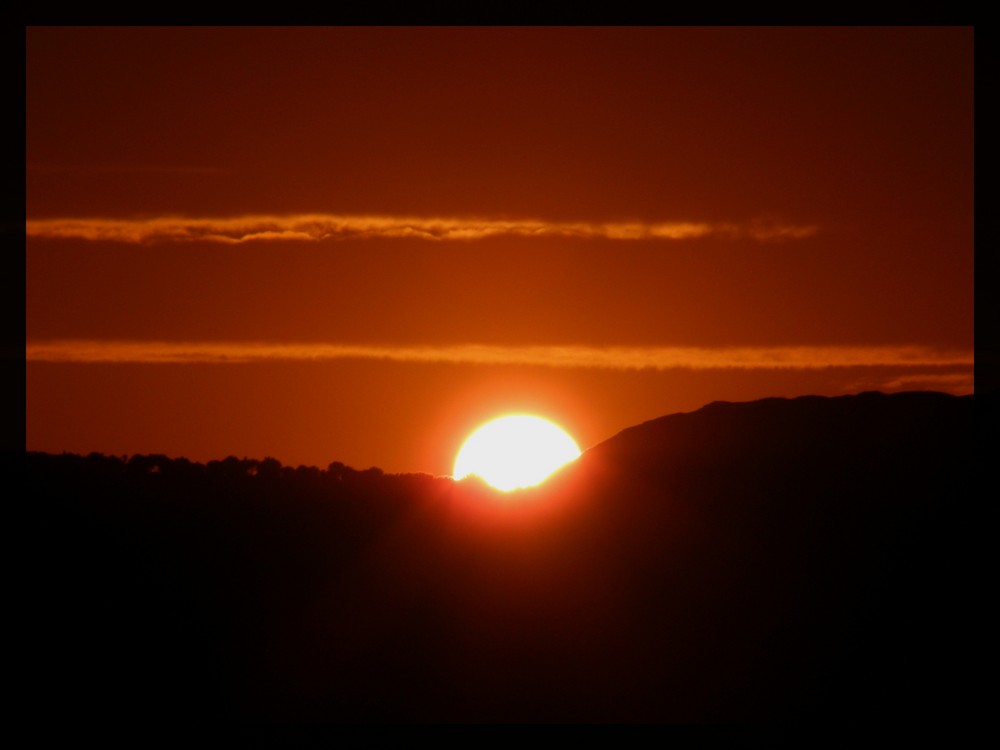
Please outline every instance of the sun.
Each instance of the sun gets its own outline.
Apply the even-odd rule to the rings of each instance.
[[[510,415],[495,419],[478,428],[463,444],[456,458],[453,477],[458,480],[474,473],[498,490],[507,491],[537,485],[562,466],[580,456],[580,451],[574,440],[563,430],[548,420],[532,415]]]

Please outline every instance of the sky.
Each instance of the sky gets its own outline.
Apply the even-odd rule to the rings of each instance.
[[[461,442],[482,422],[505,413],[532,412],[561,424],[585,450],[633,424],[717,401],[906,390],[973,391],[973,32],[971,28],[621,28],[27,28],[26,39],[26,448],[51,452],[160,453],[204,462],[232,455],[324,467],[332,461],[393,472],[450,473]]]

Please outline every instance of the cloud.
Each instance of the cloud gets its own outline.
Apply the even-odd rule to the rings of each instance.
[[[887,378],[866,380],[854,384],[854,389],[875,389],[885,391],[914,390],[928,390],[941,391],[956,394],[966,394],[974,392],[974,374],[971,366],[961,372],[935,373],[909,373]]]
[[[240,363],[270,361],[326,361],[342,359],[362,359],[422,363],[441,363],[483,365],[511,365],[618,370],[726,369],[745,370],[778,369],[806,370],[855,367],[973,367],[973,352],[964,350],[943,350],[918,346],[790,346],[768,347],[643,347],[563,345],[506,346],[476,344],[425,346],[358,345],[323,343],[182,342],[64,340],[27,343],[26,358],[29,362],[117,363]]]
[[[373,216],[346,216],[327,214],[304,214],[277,216],[261,215],[221,218],[162,217],[122,219],[104,218],[59,218],[26,220],[26,233],[29,238],[65,238],[137,243],[203,241],[233,244],[251,241],[286,240],[313,241],[330,239],[389,238],[412,237],[430,240],[472,240],[498,236],[560,237],[598,238],[616,240],[679,240],[715,236],[753,239],[758,241],[800,239],[816,234],[817,227],[757,221],[745,224],[690,222],[613,222],[609,223],[553,222],[529,219],[494,219]]]

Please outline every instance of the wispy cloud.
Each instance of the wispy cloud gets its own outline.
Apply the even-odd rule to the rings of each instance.
[[[918,346],[795,346],[773,347],[645,347],[556,345],[515,346],[487,345],[389,346],[318,343],[174,342],[59,340],[27,343],[26,358],[29,362],[117,363],[240,363],[270,361],[325,361],[343,359],[389,360],[402,362],[489,365],[522,365],[562,368],[584,368],[618,370],[813,369],[859,367],[972,367],[973,352],[962,350],[943,350]]]
[[[27,237],[44,238],[63,238],[138,243],[201,241],[228,243],[277,240],[313,241],[330,239],[387,238],[412,237],[430,240],[473,240],[497,236],[562,237],[597,238],[616,240],[680,240],[714,236],[755,239],[759,241],[801,239],[817,233],[817,227],[760,221],[745,223],[665,222],[613,222],[609,223],[553,222],[530,219],[446,218],[303,214],[281,216],[259,215],[219,218],[157,217],[151,218],[58,218],[26,220]]]
[[[965,394],[974,392],[974,372],[970,365],[961,372],[949,372],[945,373],[931,372],[908,373],[886,378],[871,378],[856,382],[852,386],[852,390],[873,389],[887,391],[912,390],[928,390],[941,391],[956,394]]]

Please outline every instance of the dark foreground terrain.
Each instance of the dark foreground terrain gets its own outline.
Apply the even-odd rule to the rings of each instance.
[[[371,721],[689,721],[798,720],[917,722],[960,718],[970,655],[969,597],[986,595],[972,589],[967,532],[974,493],[975,422],[996,401],[931,393],[869,394],[714,404],[633,427],[589,451],[541,488],[503,496],[471,481],[354,470],[336,463],[324,470],[233,458],[204,465],[158,456],[4,455],[9,476],[21,476],[29,517],[19,576],[29,587],[26,695],[54,721],[137,719],[180,721],[198,719]]]

